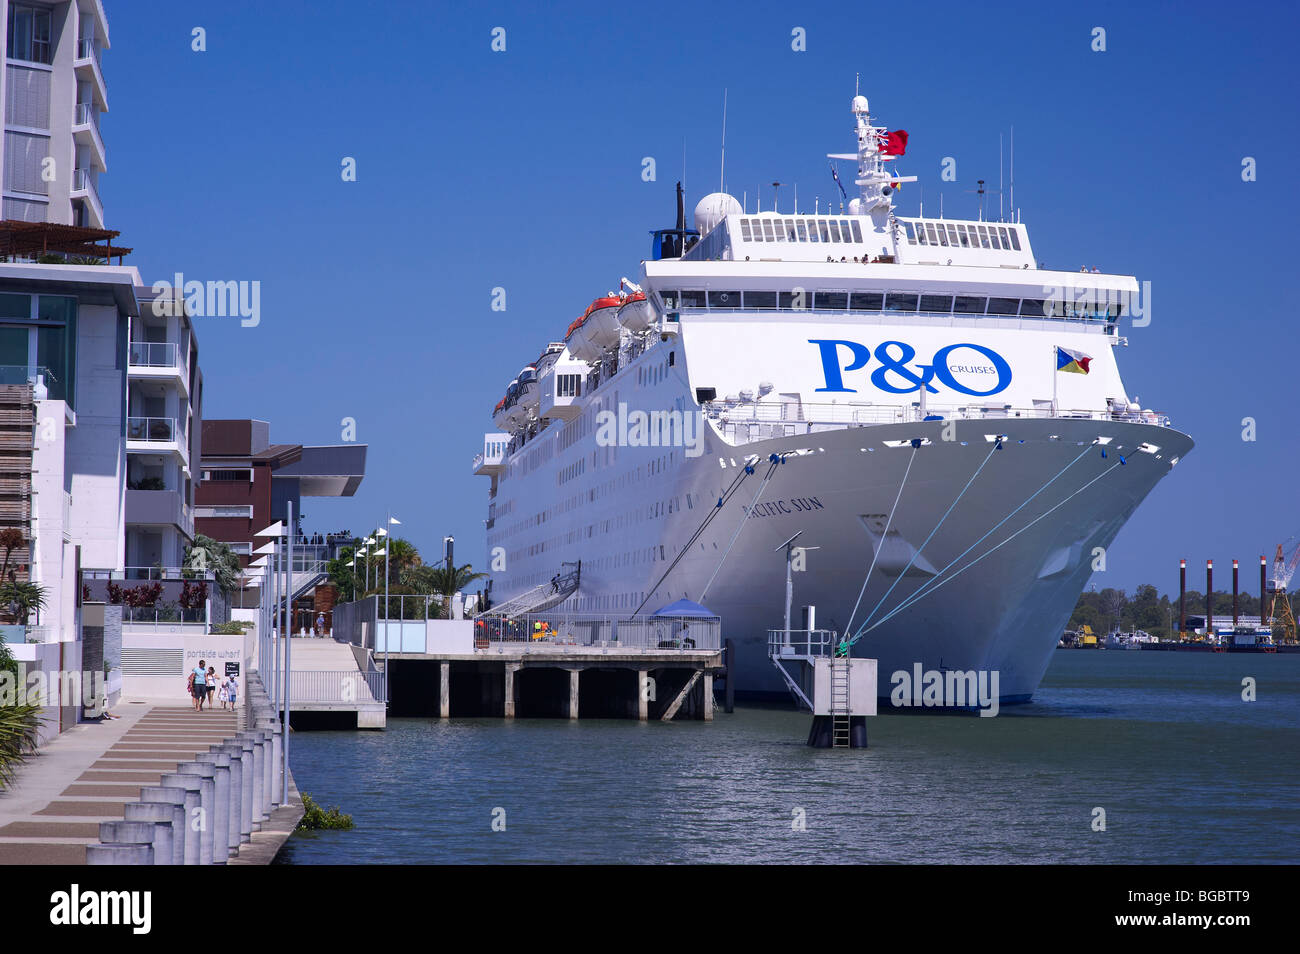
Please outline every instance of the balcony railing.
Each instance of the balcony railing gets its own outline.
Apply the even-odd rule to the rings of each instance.
[[[179,352],[177,344],[173,342],[144,342],[136,341],[130,343],[130,353],[129,364],[133,366],[156,368],[174,368],[179,366]]]
[[[98,63],[101,63],[101,52],[98,44],[92,39],[79,39],[77,47],[77,56],[78,60],[93,59]]]
[[[56,383],[57,379],[48,368],[41,366],[13,365],[0,365],[0,385],[10,385],[35,384],[38,375],[43,377],[45,384],[49,387]]]
[[[127,440],[167,443],[174,442],[178,439],[176,422],[175,418],[143,417],[128,417]]]
[[[75,121],[75,125],[94,125],[98,130],[99,124],[99,111],[95,108],[93,103],[80,102],[76,104]]]

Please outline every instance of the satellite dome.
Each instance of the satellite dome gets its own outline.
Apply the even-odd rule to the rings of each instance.
[[[856,113],[869,113],[869,106],[867,98],[861,95],[856,95],[852,102],[852,111]]]
[[[743,210],[739,202],[731,195],[724,193],[712,193],[702,198],[697,204],[694,211],[694,223],[701,236],[705,236],[727,215],[742,214]]]

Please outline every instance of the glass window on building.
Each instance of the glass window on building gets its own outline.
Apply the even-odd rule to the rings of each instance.
[[[7,42],[8,56],[14,59],[52,65],[51,20],[51,10],[22,4],[10,4],[9,11]]]

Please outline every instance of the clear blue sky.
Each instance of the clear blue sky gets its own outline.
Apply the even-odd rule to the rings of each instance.
[[[218,317],[198,321],[207,416],[269,419],[273,441],[339,443],[342,418],[353,417],[369,450],[368,473],[355,499],[307,501],[311,530],[375,526],[389,506],[427,556],[438,557],[443,533],[456,534],[458,562],[483,563],[487,481],[469,470],[503,387],[597,295],[636,273],[652,228],[669,226],[685,146],[688,206],[718,185],[721,91],[728,88],[727,189],[738,195],[775,180],[798,185],[801,206],[834,193],[823,154],[850,150],[854,72],[882,122],[912,134],[902,171],[922,178],[900,194],[900,210],[911,214],[922,189],[929,211],[973,216],[975,179],[998,180],[998,134],[1016,128],[1016,197],[1040,261],[1071,269],[1085,263],[1153,282],[1153,323],[1132,330],[1120,361],[1128,389],[1194,437],[1198,447],[1157,489],[1120,536],[1096,585],[1177,587],[1177,558],[1254,561],[1300,527],[1295,491],[1296,313],[1290,294],[1297,252],[1295,12],[1280,4],[896,4],[852,13],[849,4],[492,4],[474,12],[426,2],[105,2],[114,47],[104,56],[111,110],[103,122],[111,167],[100,183],[107,216],[145,277],[262,281],[262,324],[252,329]],[[358,182],[341,181],[342,157],[357,158]],[[1241,181],[1242,157],[1258,160],[1258,182]],[[940,182],[940,161],[957,159],[957,182]],[[658,181],[641,181],[643,156],[657,158]],[[507,311],[490,311],[493,287],[507,288]],[[207,52],[191,52],[192,28],[206,29]],[[489,50],[495,26],[506,28],[506,53]],[[791,51],[792,28],[807,30],[807,52]],[[1242,418],[1257,420],[1258,441],[1242,442]],[[1106,29],[1106,53],[1090,50],[1096,26]]]

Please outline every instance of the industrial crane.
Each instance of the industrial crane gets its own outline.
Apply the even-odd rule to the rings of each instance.
[[[1300,541],[1291,550],[1288,560],[1284,555],[1284,548],[1282,544],[1278,544],[1273,567],[1272,581],[1273,595],[1269,618],[1274,626],[1274,642],[1296,643],[1297,639],[1297,625],[1288,594],[1289,585],[1300,562]]]

